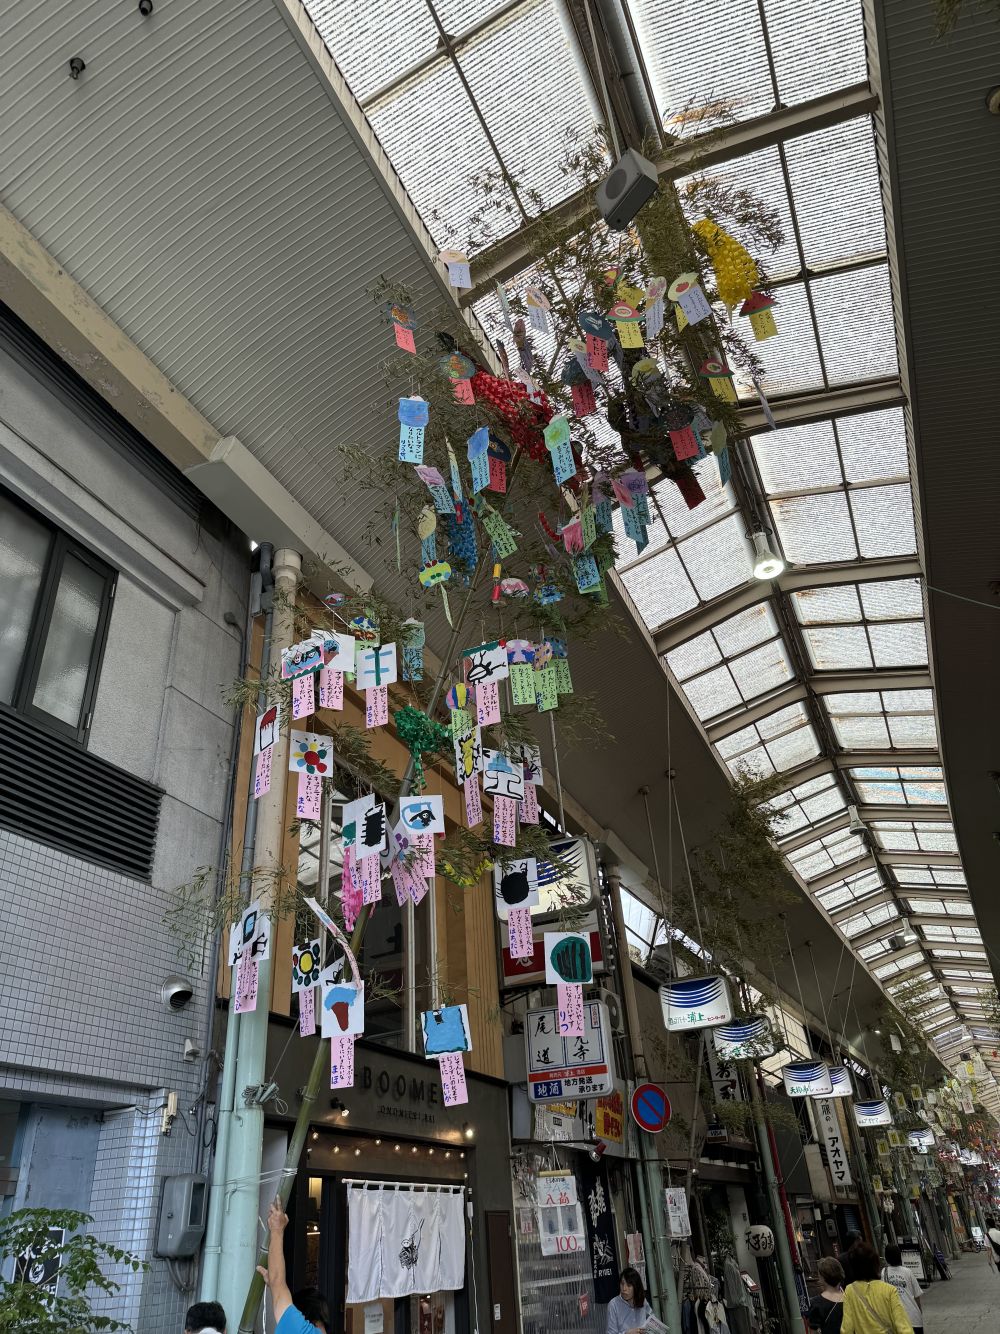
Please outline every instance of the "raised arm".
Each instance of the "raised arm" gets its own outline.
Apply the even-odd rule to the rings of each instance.
[[[269,1241],[268,1246],[268,1263],[265,1277],[270,1289],[275,1320],[279,1322],[285,1311],[293,1305],[292,1296],[287,1284],[283,1239],[288,1220],[279,1200],[276,1196],[269,1209],[268,1218]]]

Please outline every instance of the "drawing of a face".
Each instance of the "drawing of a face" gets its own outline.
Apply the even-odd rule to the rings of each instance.
[[[413,829],[425,830],[434,822],[434,811],[428,804],[417,807],[411,807],[407,809],[405,817],[406,824]]]

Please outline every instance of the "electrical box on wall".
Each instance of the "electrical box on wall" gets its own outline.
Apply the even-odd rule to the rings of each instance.
[[[197,1252],[206,1227],[208,1187],[207,1178],[204,1174],[185,1174],[163,1178],[163,1182],[155,1250],[154,1254],[160,1258],[183,1258],[192,1256]]]

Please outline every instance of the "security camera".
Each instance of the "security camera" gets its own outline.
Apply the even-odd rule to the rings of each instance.
[[[187,978],[177,975],[172,975],[165,980],[161,987],[160,996],[161,1003],[169,1010],[178,1011],[182,1010],[192,999],[194,988],[192,983]]]

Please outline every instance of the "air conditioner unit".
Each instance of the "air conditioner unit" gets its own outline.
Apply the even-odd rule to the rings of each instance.
[[[617,1035],[623,1035],[625,1030],[623,1007],[621,1000],[616,994],[604,988],[598,988],[595,994],[587,998],[602,1002],[606,1006],[612,1031]]]

